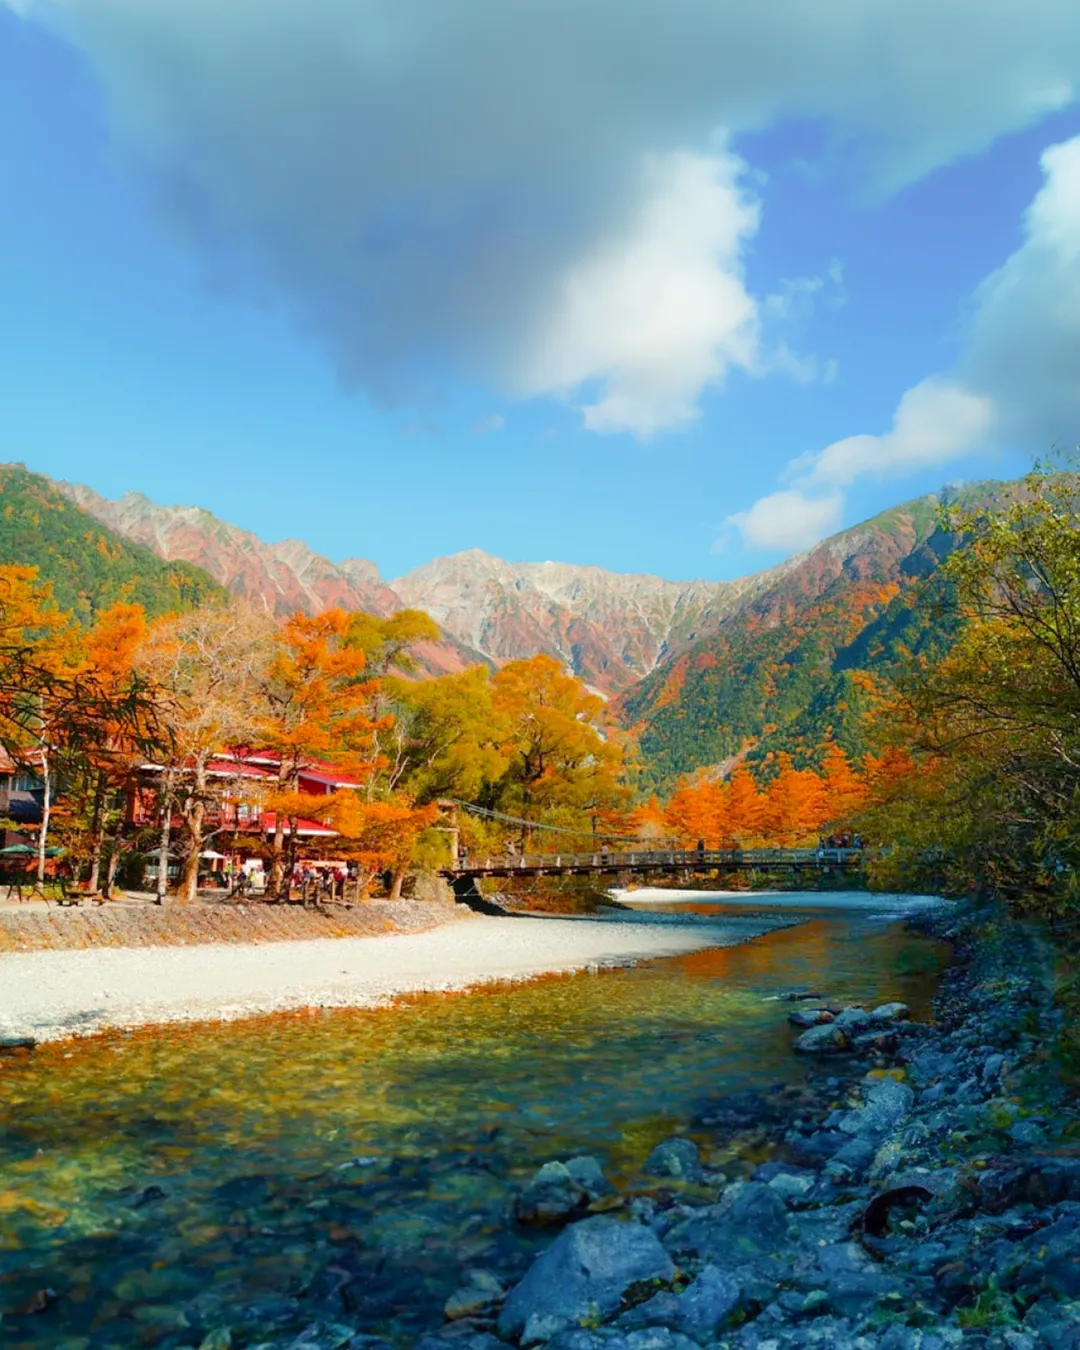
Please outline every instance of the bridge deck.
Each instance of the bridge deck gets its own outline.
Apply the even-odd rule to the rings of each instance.
[[[652,850],[648,851],[545,854],[461,859],[454,865],[441,871],[448,878],[638,873],[646,872],[665,873],[787,868],[798,869],[819,869],[859,862],[863,850],[852,848],[806,848],[793,849]]]

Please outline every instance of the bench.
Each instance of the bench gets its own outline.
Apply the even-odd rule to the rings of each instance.
[[[61,892],[55,901],[59,907],[79,907],[85,899],[100,907],[108,902],[108,897],[99,891],[90,891],[79,884],[62,883]]]

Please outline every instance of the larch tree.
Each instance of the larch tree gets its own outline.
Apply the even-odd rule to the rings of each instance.
[[[727,799],[727,837],[736,847],[748,843],[761,836],[764,828],[763,812],[764,804],[752,774],[743,764],[735,769],[728,782]]]
[[[277,632],[273,652],[260,682],[260,706],[256,734],[260,746],[279,755],[280,769],[270,804],[275,810],[270,883],[271,895],[280,899],[285,894],[288,880],[286,863],[295,861],[298,819],[309,810],[299,790],[301,770],[310,760],[329,759],[358,779],[367,780],[381,764],[374,735],[392,724],[392,715],[378,708],[379,680],[369,678],[366,654],[361,643],[351,640],[353,616],[337,608],[314,617],[295,612]],[[286,822],[289,827],[289,859],[286,855]],[[326,805],[313,800],[311,809]]]
[[[159,620],[149,630],[136,660],[139,668],[156,689],[165,751],[157,785],[159,821],[157,903],[162,903],[166,892],[172,813],[179,811],[185,839],[178,896],[185,901],[195,900],[206,813],[215,796],[210,776],[211,759],[230,748],[248,743],[257,730],[258,696],[274,630],[270,619],[245,609],[209,607]]]
[[[532,658],[510,662],[492,676],[493,704],[496,713],[507,721],[507,733],[503,748],[509,764],[499,789],[502,803],[527,821],[536,813],[563,808],[570,818],[588,818],[582,832],[587,833],[597,812],[625,803],[629,793],[621,780],[624,754],[607,719],[602,698],[589,692],[576,677],[566,674],[554,658],[542,653]],[[521,848],[528,848],[531,833],[527,824],[521,830]]]

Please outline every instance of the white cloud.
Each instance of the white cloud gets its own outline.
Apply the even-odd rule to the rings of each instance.
[[[896,409],[891,430],[881,435],[860,434],[834,442],[818,453],[800,457],[788,468],[791,475],[806,486],[848,487],[859,477],[897,475],[944,463],[983,447],[995,417],[992,400],[936,378],[929,378],[905,392]]]
[[[978,290],[965,349],[957,371],[970,387],[994,397],[1000,406],[1004,441],[1045,452],[1055,443],[1070,446],[1080,443],[1080,137],[1048,148],[1041,159],[1045,182],[1024,215],[1024,243]]]
[[[659,428],[687,420],[700,390],[746,360],[752,318],[734,254],[725,264],[709,253],[708,231],[668,232],[665,254],[685,284],[699,277],[724,317],[715,317],[694,299],[659,296],[641,249],[641,164],[724,164],[724,155],[704,153],[717,126],[738,133],[797,118],[822,119],[832,153],[860,166],[863,186],[887,191],[1074,100],[1080,63],[1080,10],[1073,0],[821,0],[775,0],[766,6],[716,0],[627,5],[626,0],[454,0],[318,0],[20,0],[82,47],[100,76],[118,148],[151,186],[168,217],[202,255],[217,286],[280,301],[330,351],[343,380],[386,396],[414,393],[451,374],[514,388],[532,370],[536,389],[599,382],[599,393],[571,390],[597,430]],[[566,314],[582,304],[593,318],[592,332],[559,361],[547,348]],[[613,332],[613,314],[641,315],[674,338],[667,366],[652,342]]]
[[[757,305],[743,286],[741,261],[743,246],[758,226],[758,208],[737,185],[744,165],[731,154],[702,155],[679,152],[665,156],[650,156],[644,166],[643,198],[625,234],[602,242],[593,255],[569,270],[557,293],[555,305],[522,369],[521,383],[527,394],[554,393],[567,397],[586,384],[600,383],[600,398],[582,408],[586,427],[601,433],[629,431],[643,437],[694,420],[697,400],[704,387],[719,383],[731,366],[751,368],[757,349]]]
[[[1035,452],[1080,444],[1080,198],[1080,136],[1046,149],[1041,158],[1045,182],[1023,215],[1023,244],[979,286],[974,296],[961,355],[952,373],[928,378],[904,393],[895,411],[892,428],[882,435],[854,435],[790,461],[785,475],[794,491],[765,497],[747,511],[729,518],[752,547],[784,548],[753,522],[794,507],[784,500],[791,494],[806,503],[806,520],[814,519],[814,507],[825,501],[842,503],[842,490],[863,477],[905,473],[950,462],[976,451],[1009,446]],[[822,508],[820,538],[830,527],[828,513]]]
[[[843,504],[843,497],[839,493],[810,498],[797,488],[780,491],[759,499],[749,510],[729,516],[723,524],[738,530],[746,547],[795,552],[810,546],[838,527]]]

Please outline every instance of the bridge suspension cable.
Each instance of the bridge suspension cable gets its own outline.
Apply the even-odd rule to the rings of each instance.
[[[530,829],[557,832],[578,837],[591,832],[583,830],[557,826],[529,820],[495,811],[455,799],[446,799],[472,814],[508,823],[525,826]],[[598,834],[593,836],[598,839],[623,843],[635,842],[632,836],[621,836],[606,834]]]

